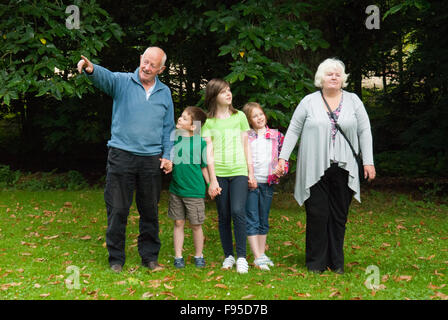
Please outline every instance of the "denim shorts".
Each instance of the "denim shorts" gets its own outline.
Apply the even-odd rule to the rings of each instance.
[[[247,224],[246,222],[248,236],[259,235],[267,235],[269,228],[269,223],[268,219],[274,191],[274,186],[267,183],[259,183],[257,188],[254,190],[249,190],[248,196],[246,204]]]

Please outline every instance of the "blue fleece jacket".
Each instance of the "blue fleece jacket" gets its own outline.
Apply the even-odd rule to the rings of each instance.
[[[173,146],[171,135],[175,128],[174,119],[174,108],[170,89],[157,78],[154,89],[147,101],[146,96],[146,92],[139,78],[139,68],[133,73],[128,73],[112,72],[98,65],[94,65],[94,72],[88,76],[92,81],[95,86],[113,98],[113,105],[111,129],[111,138],[106,145],[131,152],[135,154],[144,156],[162,154],[162,158],[171,159],[171,150]]]

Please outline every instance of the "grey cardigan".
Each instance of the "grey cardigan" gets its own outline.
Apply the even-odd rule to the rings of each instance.
[[[349,171],[348,187],[354,191],[354,198],[360,202],[360,185],[356,160],[348,144],[340,132],[336,133],[334,148],[331,138],[331,124],[326,107],[319,91],[317,91],[304,97],[296,108],[288,128],[281,153],[279,158],[288,160],[297,142],[300,139],[297,163],[294,197],[301,206],[310,195],[310,188],[320,180],[326,169],[330,167],[330,156],[334,153],[334,158],[338,163],[339,167]],[[341,112],[338,119],[338,123],[352,144],[355,150],[359,151],[359,147],[361,147],[364,165],[373,165],[373,146],[370,123],[368,115],[362,102],[357,95],[343,90],[343,100]]]

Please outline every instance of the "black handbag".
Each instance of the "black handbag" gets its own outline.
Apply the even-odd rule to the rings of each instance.
[[[360,182],[364,182],[366,181],[364,173],[364,169],[361,150],[358,154],[356,152],[350,141],[347,137],[344,132],[339,125],[336,120],[333,113],[330,108],[325,98],[324,97],[322,90],[320,90],[323,99],[332,119],[334,120],[335,124],[336,127],[348,143],[351,149],[357,163],[358,167],[359,180]]]

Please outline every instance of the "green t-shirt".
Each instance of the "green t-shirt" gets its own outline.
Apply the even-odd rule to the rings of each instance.
[[[204,198],[206,193],[206,186],[201,169],[207,166],[206,161],[206,141],[198,135],[191,137],[178,136],[174,144],[174,150],[172,178],[169,189],[170,192],[180,197]]]
[[[239,111],[226,119],[208,118],[202,128],[202,137],[211,137],[213,145],[214,157],[215,176],[226,177],[237,176],[242,175],[247,176],[248,174],[247,163],[241,137],[241,133],[250,129],[247,119],[244,113]]]

